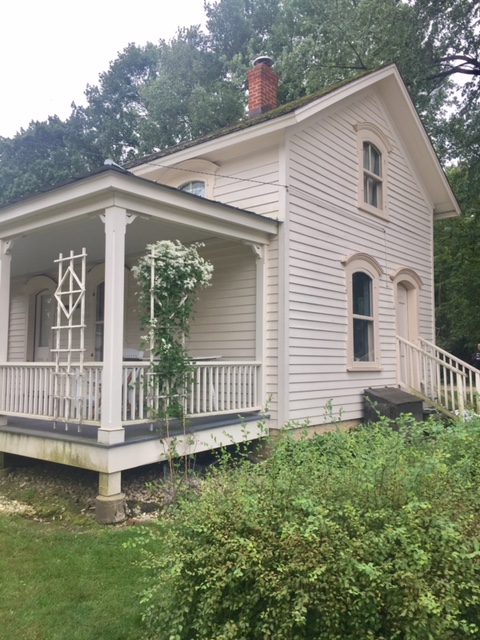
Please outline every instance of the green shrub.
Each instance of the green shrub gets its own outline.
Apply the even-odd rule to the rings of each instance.
[[[478,638],[480,633],[480,550],[477,540],[480,529],[480,502],[478,484],[480,453],[480,424],[472,422],[466,425],[445,426],[406,424],[399,434],[383,424],[367,426],[351,433],[336,433],[295,441],[287,433],[271,446],[270,458],[255,464],[243,457],[234,465],[225,460],[210,473],[197,494],[184,497],[153,529],[154,552],[146,556],[147,586],[142,596],[147,637],[162,640],[363,640],[368,638],[413,640]]]

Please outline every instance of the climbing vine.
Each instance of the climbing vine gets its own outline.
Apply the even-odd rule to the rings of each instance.
[[[189,336],[190,324],[200,289],[209,286],[213,271],[213,266],[198,254],[198,248],[203,245],[196,243],[185,247],[180,242],[161,241],[147,246],[147,253],[132,270],[139,285],[138,297],[141,311],[141,325],[149,331],[144,338],[151,351],[152,371],[152,386],[156,397],[157,415],[164,418],[173,417],[185,418],[185,390],[189,387],[194,368],[185,346],[185,339]]]

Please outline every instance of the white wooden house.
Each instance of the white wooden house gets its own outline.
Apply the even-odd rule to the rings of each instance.
[[[461,410],[476,382],[475,373],[434,346],[433,220],[458,215],[460,210],[396,67],[392,65],[285,107],[275,108],[276,77],[268,60],[262,58],[250,73],[250,119],[230,129],[152,155],[123,169],[110,164],[93,174],[0,209],[0,451],[97,470],[100,475],[98,505],[100,520],[116,520],[122,515],[121,471],[165,458],[167,445],[153,424],[144,389],[150,361],[144,351],[131,269],[150,242],[164,239],[205,243],[201,253],[214,264],[213,285],[201,294],[188,346],[196,365],[196,379],[188,397],[189,429],[194,437],[176,447],[196,451],[259,435],[257,423],[263,408],[268,406],[268,427],[274,430],[293,420],[320,428],[331,420],[324,409],[329,405],[346,426],[357,424],[363,417],[363,393],[366,388],[399,385]],[[54,329],[61,323],[71,329]]]

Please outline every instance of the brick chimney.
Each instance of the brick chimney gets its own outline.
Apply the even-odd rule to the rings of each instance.
[[[279,77],[272,69],[273,61],[270,57],[264,56],[260,56],[254,62],[254,67],[247,72],[247,78],[249,91],[248,108],[249,119],[277,107],[277,97]]]

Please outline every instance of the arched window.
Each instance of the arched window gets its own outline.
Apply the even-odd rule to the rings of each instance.
[[[358,206],[362,210],[388,220],[387,184],[388,172],[388,155],[394,150],[388,138],[379,127],[371,123],[364,122],[354,126],[357,135],[359,177]]]
[[[205,186],[205,182],[197,180],[195,180],[186,183],[180,187],[181,190],[198,196],[205,197],[206,191]]]
[[[353,330],[353,360],[356,362],[371,362],[375,360],[374,322],[375,323],[373,303],[373,281],[370,275],[362,271],[357,271],[352,274],[352,308]]]
[[[378,322],[378,289],[379,279],[383,272],[382,268],[374,258],[366,254],[357,253],[343,260],[346,275],[347,291],[348,327],[347,336],[347,369],[352,371],[359,370],[380,369],[380,356]]]

